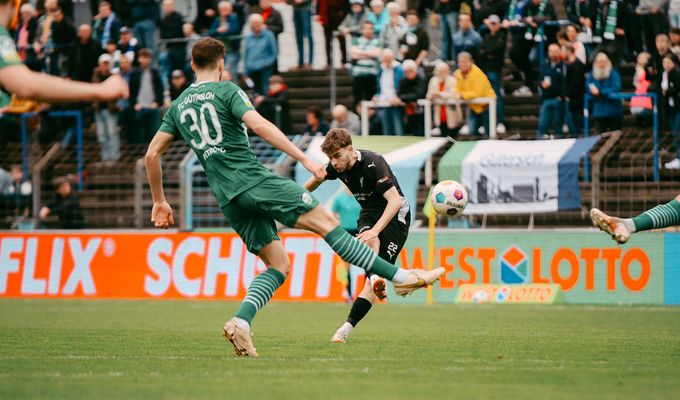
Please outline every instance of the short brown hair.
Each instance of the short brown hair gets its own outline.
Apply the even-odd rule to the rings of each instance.
[[[342,128],[333,128],[328,131],[323,142],[321,146],[322,151],[327,155],[331,155],[340,149],[348,146],[352,145],[351,135],[346,129]]]
[[[141,48],[138,53],[138,57],[144,57],[153,58],[153,52],[151,49],[147,48]]]
[[[193,64],[200,69],[204,69],[214,67],[218,61],[224,58],[225,48],[223,43],[213,38],[207,37],[198,40],[194,45],[191,52]]]

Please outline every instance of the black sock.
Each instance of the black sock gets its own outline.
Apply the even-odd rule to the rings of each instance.
[[[354,328],[358,322],[362,320],[369,311],[372,306],[371,302],[361,297],[357,297],[350,311],[350,312],[346,322],[350,323]]]

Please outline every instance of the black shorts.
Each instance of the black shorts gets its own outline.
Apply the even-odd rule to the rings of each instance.
[[[391,220],[378,236],[380,243],[379,252],[379,256],[394,265],[401,250],[406,242],[408,235],[411,215],[409,210],[405,217],[405,223],[399,221],[396,216]],[[359,233],[371,229],[381,216],[373,213],[361,213],[358,222],[358,229]]]

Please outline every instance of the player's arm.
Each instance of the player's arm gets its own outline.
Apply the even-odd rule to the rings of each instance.
[[[387,200],[387,204],[379,220],[374,224],[372,228],[357,235],[357,238],[363,241],[369,240],[378,236],[387,225],[398,212],[402,205],[402,199],[395,186],[393,186],[382,195]]]
[[[153,206],[151,220],[156,227],[167,229],[170,225],[174,224],[172,210],[165,198],[163,187],[162,174],[161,157],[169,147],[174,140],[174,136],[168,133],[162,131],[158,131],[149,145],[145,158],[146,169],[153,200]]]
[[[94,84],[74,81],[32,71],[22,64],[13,64],[0,69],[0,84],[10,92],[15,94],[20,98],[27,98],[47,102],[89,100],[111,100],[123,97],[128,97],[129,93],[127,83],[118,75],[114,75],[102,83]]]
[[[297,147],[273,124],[260,115],[256,110],[249,110],[243,114],[242,121],[259,136],[268,143],[300,162],[306,169],[312,173],[315,178],[323,180],[326,175],[325,167],[308,157]]]
[[[311,192],[313,191],[321,185],[324,181],[324,179],[319,179],[314,176],[311,176],[303,185],[305,189]]]

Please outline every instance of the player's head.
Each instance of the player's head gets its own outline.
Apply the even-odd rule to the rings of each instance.
[[[67,197],[71,192],[71,184],[68,178],[64,176],[60,177],[59,177],[54,180],[54,187],[57,193],[61,195],[63,197]]]
[[[354,157],[354,151],[352,143],[351,135],[346,129],[340,128],[333,128],[327,133],[321,146],[322,151],[329,157],[331,164],[336,171],[343,172],[352,166],[355,160]]]
[[[192,48],[192,62],[191,60],[192,69],[198,73],[200,71],[219,71],[219,77],[224,69],[224,58],[225,48],[222,42],[209,37],[205,37],[197,41]]]

